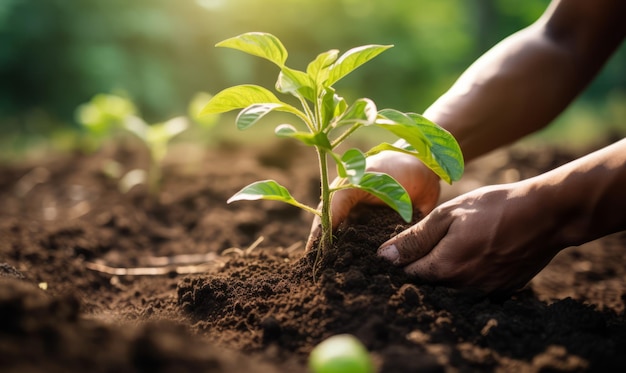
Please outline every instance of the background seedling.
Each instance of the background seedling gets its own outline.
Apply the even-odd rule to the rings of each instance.
[[[188,120],[184,117],[176,117],[164,122],[150,125],[137,116],[130,116],[125,122],[125,127],[143,141],[149,149],[150,155],[150,164],[147,176],[148,182],[148,187],[150,195],[156,195],[160,189],[160,185],[162,177],[161,172],[161,164],[167,153],[167,147],[169,142],[172,138],[186,130],[188,126]]]
[[[90,101],[80,105],[75,112],[76,120],[86,131],[88,135],[82,142],[86,149],[92,151],[101,146],[103,142],[109,138],[116,132],[122,129],[125,121],[129,117],[137,114],[137,109],[131,100],[121,95],[111,94],[96,94]]]
[[[301,109],[280,100],[269,90],[257,85],[241,85],[228,88],[216,94],[203,109],[201,115],[214,114],[241,109],[236,119],[236,126],[242,130],[249,128],[270,112],[279,111],[294,115],[302,122],[304,129],[299,129],[291,124],[279,124],[274,131],[277,136],[295,139],[317,151],[320,172],[321,204],[319,209],[308,206],[296,200],[285,187],[273,180],[258,181],[245,187],[227,201],[267,199],[282,201],[320,216],[322,229],[318,255],[333,242],[330,206],[332,195],[337,191],[348,188],[357,188],[372,194],[382,200],[401,215],[407,222],[411,220],[413,211],[410,198],[404,188],[390,176],[382,173],[366,172],[366,158],[383,151],[396,151],[416,156],[445,181],[450,182],[459,178],[463,172],[463,159],[459,146],[451,134],[419,114],[402,112],[392,109],[378,110],[374,102],[367,98],[360,98],[349,104],[337,94],[333,85],[357,68],[391,47],[390,45],[367,45],[351,49],[341,55],[334,49],[320,54],[302,71],[285,66],[288,54],[281,41],[269,33],[252,32],[243,34],[220,42],[216,46],[236,49],[269,60],[280,69],[275,87],[278,92],[294,96],[300,103]],[[365,153],[355,148],[349,149],[342,154],[337,153],[337,147],[360,127],[376,126],[386,129],[404,140],[405,145],[379,144]],[[329,163],[331,159],[335,162],[340,182],[331,185],[329,174]]]
[[[169,142],[188,128],[190,121],[187,117],[179,116],[161,123],[149,124],[139,117],[135,105],[128,99],[119,95],[105,94],[95,95],[91,101],[80,106],[77,110],[77,119],[88,131],[91,137],[100,141],[118,131],[124,131],[131,132],[145,144],[150,154],[150,164],[148,170],[137,169],[131,170],[121,177],[119,186],[124,193],[134,186],[143,183],[147,184],[150,195],[154,196],[159,192],[162,175],[161,165],[167,153]],[[198,93],[190,103],[190,112],[197,114],[198,108],[206,104],[211,96],[206,93]],[[111,177],[120,178],[122,166],[112,160],[103,166],[103,172]],[[217,120],[217,116],[209,116],[201,119],[191,114],[191,122],[200,124],[205,127],[211,127]]]

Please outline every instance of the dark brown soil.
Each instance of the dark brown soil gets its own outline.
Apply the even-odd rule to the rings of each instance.
[[[336,247],[323,258],[323,268],[313,280],[312,255],[303,252],[311,217],[290,206],[268,201],[225,204],[228,197],[249,182],[270,177],[289,187],[297,198],[314,206],[317,196],[316,161],[297,148],[279,143],[251,151],[230,144],[199,154],[179,146],[165,166],[165,180],[158,198],[149,197],[141,185],[121,194],[114,179],[104,176],[101,168],[113,158],[121,162],[127,170],[146,165],[145,155],[131,143],[106,148],[96,154],[55,157],[35,163],[0,167],[0,372],[306,372],[306,356],[317,343],[333,334],[352,333],[365,343],[381,372],[478,371],[626,371],[626,235],[621,233],[563,252],[522,291],[511,296],[495,298],[424,284],[375,258],[377,245],[408,226],[386,208],[363,208],[337,234]],[[443,199],[485,183],[506,182],[535,175],[573,158],[575,154],[544,149],[525,150],[518,148],[496,153],[469,167],[463,182],[444,190]]]

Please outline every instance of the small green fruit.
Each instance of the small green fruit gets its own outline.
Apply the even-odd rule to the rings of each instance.
[[[347,334],[339,334],[331,337],[323,341],[314,348],[309,357],[309,369],[314,373],[374,373],[374,368],[368,352],[364,345],[354,336]]]

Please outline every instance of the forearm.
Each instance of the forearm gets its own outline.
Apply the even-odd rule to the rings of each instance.
[[[586,86],[623,38],[625,30],[621,16],[611,15],[611,11],[623,10],[625,2],[603,0],[601,5],[579,0],[569,0],[562,3],[556,2],[536,23],[504,40],[489,51],[473,64],[444,95],[425,111],[424,115],[448,130],[457,138],[465,157],[469,161],[494,149],[512,142],[549,124]]]
[[[423,115],[450,131],[458,141],[467,162],[494,149],[514,141],[546,125],[569,103],[578,91],[570,78],[575,77],[575,70],[568,61],[567,55],[557,48],[553,48],[545,41],[534,36],[537,30],[525,30],[504,41],[468,69],[447,93],[434,103]]]
[[[554,236],[556,246],[560,248],[578,245],[618,231],[626,230],[626,138],[612,145],[527,181],[530,188],[529,194],[536,193],[536,201],[539,208],[538,214],[553,222],[557,227],[558,234]]]

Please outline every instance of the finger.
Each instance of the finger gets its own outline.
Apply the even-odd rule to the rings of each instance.
[[[427,255],[439,242],[444,237],[448,230],[451,220],[447,218],[448,215],[441,212],[441,209],[436,209],[421,221],[382,244],[378,250],[378,256],[390,261],[393,265],[403,266],[413,262]]]
[[[423,257],[422,258],[411,263],[404,268],[404,271],[408,274],[416,277],[428,282],[436,282],[442,280],[441,275],[442,272],[441,267],[442,263],[437,257],[437,251],[432,250]]]

